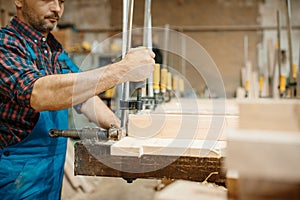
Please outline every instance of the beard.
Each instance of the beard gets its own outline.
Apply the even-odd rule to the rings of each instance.
[[[31,8],[25,3],[24,4],[22,12],[24,18],[29,24],[31,26],[37,30],[42,33],[48,33],[54,29],[57,25],[59,18],[60,18],[57,13],[53,13],[43,16],[43,18],[39,17],[36,12],[36,11]],[[49,18],[56,18],[57,22],[53,23],[47,20],[47,19],[51,19]]]

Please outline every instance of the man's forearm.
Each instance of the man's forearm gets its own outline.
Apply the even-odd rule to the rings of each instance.
[[[79,103],[83,102],[92,97],[112,87],[117,84],[120,78],[121,71],[119,74],[117,70],[112,70],[111,66],[101,68],[85,72],[68,74],[63,74],[46,76],[39,79],[35,82],[31,96],[31,105],[34,109],[38,111],[51,110],[58,110],[70,107]]]
[[[120,121],[101,99],[97,96],[94,96],[83,103],[82,108],[81,106],[81,111],[89,120],[93,122],[97,125],[103,128],[108,129],[113,125],[118,128],[119,126],[120,128]]]

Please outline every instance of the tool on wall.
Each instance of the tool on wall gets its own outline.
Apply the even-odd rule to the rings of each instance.
[[[167,24],[165,25],[164,34],[164,48],[163,61],[163,65],[161,67],[161,96],[164,102],[166,98],[166,95],[168,95],[167,90],[167,84],[169,67],[168,66],[168,51],[167,51],[169,44],[169,24]]]
[[[251,74],[252,70],[251,63],[248,59],[248,37],[246,34],[244,37],[244,67],[242,69],[242,86],[244,87],[245,91],[245,96],[247,99],[250,95],[250,86]]]
[[[298,73],[296,74],[297,78],[297,98],[300,98],[300,41],[299,44],[299,58],[298,69]]]
[[[286,76],[283,72],[282,74],[282,60],[281,43],[281,28],[280,17],[280,13],[281,12],[277,11],[277,46],[276,48],[277,52],[277,56],[278,72],[279,84],[278,86],[280,97],[285,97],[286,95]],[[275,70],[276,72],[276,69]]]

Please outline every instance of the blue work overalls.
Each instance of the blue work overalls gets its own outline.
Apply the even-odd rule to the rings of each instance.
[[[60,199],[64,171],[64,167],[67,139],[65,138],[50,138],[48,132],[51,128],[64,129],[68,129],[68,109],[55,111],[46,111],[40,112],[39,120],[30,134],[23,140],[19,143],[0,150],[0,199],[3,200],[35,199],[44,200],[56,200]],[[74,72],[78,72],[79,70],[77,66],[70,60],[65,52],[60,54],[59,59],[60,63],[64,63]],[[27,44],[27,48],[33,60],[37,59],[31,47]],[[67,72],[63,69],[63,73]]]

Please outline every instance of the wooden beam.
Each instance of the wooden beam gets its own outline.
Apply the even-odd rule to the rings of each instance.
[[[225,128],[229,127],[237,127],[238,123],[237,109],[236,102],[230,103],[231,106],[224,106],[224,101],[196,101],[196,105],[200,106],[200,110],[194,109],[194,105],[189,100],[185,99],[181,111],[177,107],[179,104],[173,101],[169,104],[164,104],[152,114],[131,115],[132,119],[129,122],[128,134],[132,136],[126,137],[118,142],[113,142],[86,144],[78,141],[75,145],[75,175],[118,177],[122,177],[126,179],[144,178],[171,179],[179,179],[195,181],[203,181],[213,172],[217,172],[208,180],[216,183],[225,184],[225,170],[223,165],[224,159],[224,149],[226,146],[226,142],[217,140],[226,140],[222,135]],[[161,109],[165,109],[166,114],[161,112]]]
[[[217,183],[218,184],[225,184],[225,179],[224,158],[195,157],[177,156],[146,155],[140,157],[120,156],[114,156],[110,154],[110,148],[111,144],[107,143],[85,144],[78,142],[75,145],[75,158],[74,171],[75,175],[95,176],[118,177],[129,179],[143,178],[168,179],[179,179],[195,181],[203,181],[213,172],[217,172],[217,174],[210,177],[208,181]]]
[[[227,144],[226,164],[229,170],[237,170],[240,177],[250,177],[254,179],[263,179],[279,180],[285,182],[300,182],[300,171],[298,170],[300,165],[300,136],[299,132],[287,132],[271,131],[249,130],[231,130],[229,136]]]
[[[135,115],[133,114],[129,115],[128,127],[127,132],[129,136],[140,138],[164,138],[183,139],[212,140],[226,140],[226,136],[224,133],[225,130],[238,127],[238,116],[210,115],[177,114],[156,114],[145,114]]]
[[[239,106],[240,113],[240,117],[239,122],[240,123],[239,128],[243,129],[252,130],[264,130],[285,131],[300,132],[300,104],[299,100],[260,100],[258,101],[249,101],[241,102]]]
[[[239,193],[237,199],[261,200],[266,199],[287,200],[296,200],[300,199],[300,182],[287,182],[283,180],[264,179],[264,178],[259,179],[251,178],[246,178],[242,177],[238,180],[239,188]]]
[[[300,195],[300,174],[298,169],[300,164],[300,131],[299,127],[300,119],[300,102],[297,100],[272,100],[246,101],[240,104],[240,129],[233,130],[229,130],[227,134],[228,138],[226,160],[226,165],[229,171],[234,171],[238,173],[238,180],[235,182],[228,182],[229,196],[238,196],[238,199],[299,199]],[[235,192],[237,185],[239,193]]]

